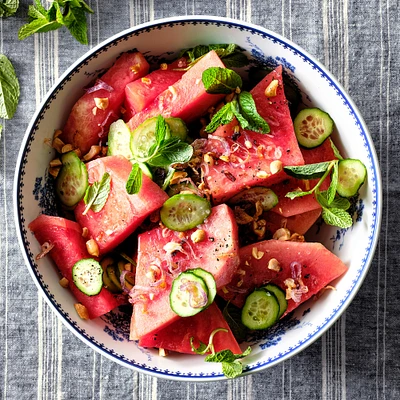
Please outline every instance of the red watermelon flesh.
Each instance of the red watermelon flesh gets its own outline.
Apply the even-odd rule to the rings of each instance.
[[[105,172],[109,173],[111,177],[110,192],[104,207],[98,213],[90,209],[86,215],[82,214],[86,207],[83,199],[79,202],[74,211],[77,222],[83,227],[87,227],[91,238],[95,240],[99,246],[100,254],[104,254],[112,250],[129,236],[144,220],[148,216],[154,211],[161,207],[168,198],[168,195],[155,183],[144,174],[141,188],[138,194],[128,194],[126,190],[126,183],[132,169],[132,164],[125,158],[121,156],[107,156],[92,161],[87,164],[89,178],[89,183],[98,182],[101,180]]]
[[[279,199],[278,204],[271,210],[285,217],[290,217],[299,214],[314,210],[322,210],[314,195],[310,195],[296,198],[292,200],[285,196],[288,192],[293,191],[299,188],[304,191],[308,191],[316,185],[319,180],[300,180],[291,177],[278,185],[274,185],[270,188],[275,192]],[[330,139],[327,139],[319,146],[313,149],[301,149],[304,158],[305,164],[317,163],[336,159],[331,144]],[[319,189],[324,190],[328,189],[330,182],[330,177],[327,177]]]
[[[101,78],[101,82],[105,82],[107,89],[100,88],[98,80],[95,85],[99,90],[85,93],[75,104],[72,109],[62,133],[60,137],[63,142],[68,144],[72,144],[75,148],[79,148],[83,155],[87,153],[92,145],[96,145],[105,141],[109,130],[109,126],[121,116],[121,107],[123,103],[125,94],[125,86],[129,83],[147,74],[149,69],[149,65],[141,53],[125,53],[120,56],[113,65]],[[100,99],[107,99],[100,108],[96,107],[95,98]]]
[[[266,228],[269,231],[273,234],[277,230],[281,228],[287,228],[290,232],[299,234],[303,235],[311,228],[321,215],[321,208],[312,210],[299,214],[294,215],[289,217],[284,217],[281,215],[271,211],[267,212],[263,216],[267,223]]]
[[[224,299],[229,300],[238,307],[242,307],[247,296],[255,288],[271,282],[286,291],[285,279],[292,278],[295,284],[303,283],[307,289],[307,293],[298,293],[298,297],[295,302],[292,298],[288,300],[288,307],[286,313],[288,313],[312,296],[316,294],[327,285],[347,271],[347,266],[335,255],[319,243],[309,242],[297,242],[274,240],[266,240],[240,249],[240,257],[241,263],[232,281],[226,288],[228,292],[222,290],[218,292]],[[268,268],[269,261],[274,258],[279,262],[280,269],[278,272]],[[263,256],[259,260],[253,257],[254,248],[259,252],[264,252]],[[239,280],[243,282],[238,287]],[[296,292],[292,291],[294,297]]]
[[[129,128],[133,131],[138,126],[146,119],[160,114],[164,117],[175,117],[183,119],[186,123],[190,123],[206,113],[209,108],[223,99],[225,95],[217,94],[210,94],[206,93],[202,80],[202,75],[203,71],[211,67],[219,67],[224,68],[224,65],[218,56],[215,51],[211,51],[186,72],[180,80],[156,97],[152,103],[145,109],[132,117],[128,123]]]
[[[215,204],[224,202],[240,191],[253,186],[270,186],[283,180],[288,176],[282,171],[275,173],[271,172],[270,166],[273,161],[278,160],[284,165],[303,165],[304,161],[295,136],[293,125],[284,91],[282,79],[282,67],[279,67],[268,75],[257,85],[251,90],[259,114],[269,123],[271,134],[261,134],[256,132],[241,130],[239,138],[234,141],[228,131],[233,130],[234,122],[220,129],[217,135],[209,135],[205,150],[213,155],[215,161],[213,165],[203,163],[202,168],[204,172],[205,182],[211,192],[212,199]],[[273,80],[279,81],[275,97],[266,97],[265,90]],[[230,158],[228,160],[220,159],[221,156]]]
[[[238,230],[232,210],[224,204],[213,208],[211,214],[199,228],[205,232],[205,239],[195,244],[191,237],[196,228],[182,233],[173,231],[166,228],[157,228],[139,235],[138,256],[135,283],[134,309],[131,324],[131,339],[139,339],[146,335],[155,333],[179,319],[178,315],[173,312],[169,303],[169,295],[173,279],[182,271],[200,267],[213,274],[218,288],[222,287],[230,282],[239,263],[239,257]],[[155,266],[156,274],[152,277],[152,270]],[[153,296],[152,301],[149,294]]]
[[[95,296],[87,296],[78,289],[73,282],[72,277],[72,269],[75,263],[82,259],[94,258],[88,254],[86,247],[85,240],[82,235],[82,228],[78,223],[59,217],[49,216],[42,214],[29,224],[29,228],[34,234],[36,238],[41,245],[46,242],[54,246],[48,255],[52,258],[61,273],[69,282],[69,287],[78,302],[85,306],[89,314],[90,319],[100,316],[110,311],[122,303],[117,299],[108,290],[103,287],[100,293]]]
[[[170,64],[164,69],[159,69],[150,73],[143,78],[130,83],[125,88],[125,105],[126,111],[124,114],[125,121],[129,121],[134,115],[149,106],[153,100],[170,86],[176,83],[183,75],[185,71],[176,69],[183,69],[186,65],[186,59],[182,58]]]
[[[208,308],[192,317],[180,318],[175,322],[155,333],[142,337],[139,341],[139,345],[143,347],[151,347],[160,348],[181,353],[194,354],[190,344],[190,338],[194,338],[194,345],[197,349],[201,342],[208,345],[210,334],[216,329],[223,328],[228,332],[221,331],[216,333],[213,339],[214,350],[217,352],[227,349],[231,350],[235,354],[241,354],[242,352],[237,342],[221,312],[216,304],[212,303]]]

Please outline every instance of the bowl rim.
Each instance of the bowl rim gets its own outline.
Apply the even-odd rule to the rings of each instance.
[[[108,351],[87,338],[82,332],[82,328],[78,328],[61,313],[54,301],[43,288],[34,272],[22,235],[22,227],[20,210],[18,201],[22,162],[26,152],[29,139],[35,127],[49,100],[74,70],[81,66],[89,58],[118,39],[146,29],[184,22],[219,23],[253,31],[258,34],[272,38],[301,55],[327,78],[346,101],[357,123],[365,136],[368,149],[371,155],[372,163],[376,179],[375,203],[376,211],[374,229],[371,236],[368,254],[365,256],[364,267],[351,291],[340,305],[334,315],[315,333],[289,352],[274,360],[256,365],[249,370],[245,370],[241,376],[263,371],[297,354],[309,346],[329,329],[339,319],[350,304],[361,286],[371,265],[378,241],[378,234],[381,228],[382,212],[382,195],[381,174],[377,155],[372,138],[359,110],[343,87],[330,72],[317,59],[295,43],[279,34],[255,24],[233,18],[204,15],[192,15],[190,16],[180,16],[157,19],[128,28],[114,35],[95,46],[80,57],[61,75],[44,96],[31,119],[23,138],[17,159],[14,177],[13,192],[13,199],[14,221],[20,248],[26,265],[40,294],[69,330],[92,349],[123,366],[152,376],[181,381],[213,381],[226,379],[225,375],[201,375],[169,374],[157,369],[150,369],[137,363],[133,364],[129,359],[121,359],[119,355]]]

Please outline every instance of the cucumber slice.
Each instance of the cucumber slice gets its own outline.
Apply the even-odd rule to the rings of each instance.
[[[69,151],[71,152],[64,153],[61,157],[62,166],[56,179],[55,185],[56,193],[61,203],[68,207],[73,207],[84,197],[88,184],[88,173],[85,165],[74,151]]]
[[[116,285],[111,280],[107,272],[107,268],[114,263],[114,261],[111,257],[107,257],[101,261],[101,265],[103,270],[103,277],[102,275],[103,283],[104,287],[113,293],[120,293],[121,289]]]
[[[208,307],[214,300],[217,293],[217,289],[215,279],[213,275],[209,272],[201,268],[194,268],[196,269],[191,269],[186,271],[186,272],[194,274],[201,278],[205,281],[208,291],[208,301],[205,307]]]
[[[327,137],[329,137],[333,130],[334,122],[329,114],[317,108],[308,108],[300,111],[294,120],[294,128],[297,139],[300,145],[306,148],[313,148],[322,144]]]
[[[108,137],[108,145],[107,154],[108,156],[115,155],[119,155],[123,156],[129,160],[133,159],[133,154],[130,145],[132,136],[131,132],[125,122],[121,119],[120,119],[110,125]]]
[[[360,188],[366,180],[367,174],[367,170],[364,164],[360,160],[356,159],[347,159],[343,160],[340,160],[338,166],[338,179],[337,192],[340,196],[345,197],[351,197],[357,194]]]
[[[107,272],[108,277],[111,281],[118,289],[120,291],[122,291],[122,288],[119,277],[119,271],[118,266],[113,263],[109,265],[108,265],[106,270]]]
[[[158,117],[153,117],[146,120],[133,131],[130,146],[133,155],[138,158],[145,158],[148,156],[150,148],[156,143],[155,132]],[[169,117],[164,119],[168,127],[168,130],[165,138],[167,139],[172,136],[175,136],[182,140],[185,140],[187,135],[187,129],[185,124],[182,119]]]
[[[187,271],[179,274],[177,278],[173,281],[170,294],[170,305],[172,310],[178,315],[182,317],[187,317],[195,315],[207,307],[209,294],[207,286],[203,278],[193,273]]]
[[[165,202],[160,211],[161,222],[168,228],[175,231],[185,231],[191,229],[204,222],[204,221],[211,213],[211,207],[210,202],[206,199],[193,194],[178,194],[170,198]]]
[[[243,325],[252,330],[260,330],[269,328],[277,322],[279,313],[279,303],[275,295],[269,291],[261,290],[256,290],[247,297],[242,310],[241,318]]]
[[[271,189],[264,187],[254,187],[243,191],[232,197],[229,201],[229,203],[234,205],[238,204],[247,203],[251,203],[255,204],[260,201],[264,211],[267,211],[273,208],[278,202],[278,197]]]
[[[265,286],[262,289],[266,290],[274,294],[277,299],[279,304],[280,310],[279,309],[278,319],[282,318],[281,317],[285,312],[287,308],[288,303],[286,297],[286,293],[281,288],[274,284],[270,283]]]
[[[73,267],[72,272],[72,277],[74,283],[80,291],[89,296],[93,296],[98,294],[101,290],[103,285],[103,270],[99,262],[93,259],[82,259],[76,263]]]

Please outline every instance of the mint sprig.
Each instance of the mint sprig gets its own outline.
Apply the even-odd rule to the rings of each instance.
[[[232,70],[227,68],[215,67],[211,67],[202,72],[202,81],[204,86],[207,93],[214,94],[229,94],[236,90],[237,88],[241,88],[243,83],[241,78],[239,74]]]
[[[134,163],[126,184],[126,190],[128,194],[136,194],[139,192],[142,185],[142,175],[143,173],[138,163]]]
[[[106,171],[99,182],[95,182],[87,188],[85,193],[84,200],[86,207],[82,214],[82,215],[86,215],[91,208],[96,213],[102,210],[107,200],[109,195],[110,189],[111,176]]]
[[[4,17],[5,18],[14,15],[18,9],[19,5],[19,0],[4,0],[0,2],[0,17]]]
[[[82,44],[88,44],[86,16],[86,13],[93,13],[93,10],[82,0],[57,0],[53,1],[47,10],[42,6],[40,0],[35,0],[34,4],[29,6],[28,14],[29,16],[29,23],[22,26],[18,33],[18,38],[22,40],[36,33],[45,32],[58,29],[64,26],[69,30],[72,36]]]
[[[19,101],[20,93],[20,89],[19,82],[17,77],[13,66],[9,59],[4,55],[0,53],[0,117],[6,119],[11,119],[15,112]]]
[[[284,167],[285,172],[298,179],[312,179],[321,178],[311,190],[307,191],[298,190],[286,193],[286,197],[293,199],[297,197],[301,197],[315,193],[316,199],[322,208],[322,217],[326,224],[344,228],[348,228],[352,226],[353,222],[351,215],[346,210],[350,207],[350,203],[347,199],[340,197],[337,193],[337,189],[339,177],[338,164],[339,160],[334,160],[330,161],[300,166],[290,166]],[[324,181],[331,174],[331,182],[329,188],[325,191],[318,190]]]
[[[238,100],[240,111],[244,119],[248,122],[248,126],[243,129],[248,129],[257,132],[265,133],[269,133],[270,131],[269,125],[267,123],[258,113],[252,94],[246,91],[241,91],[238,97]]]

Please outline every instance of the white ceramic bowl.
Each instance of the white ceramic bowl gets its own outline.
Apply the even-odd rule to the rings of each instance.
[[[335,141],[344,155],[362,160],[368,170],[368,182],[362,187],[357,220],[352,229],[338,229],[324,225],[318,235],[318,240],[340,257],[349,267],[348,272],[335,283],[337,291],[327,291],[317,302],[310,301],[298,308],[290,319],[276,326],[251,342],[253,350],[251,355],[245,359],[245,374],[256,372],[276,364],[303,350],[325,332],[339,317],[350,303],[360,286],[368,270],[376,244],[380,226],[382,201],[380,172],[372,140],[358,110],[340,85],[325,68],[305,51],[277,34],[253,25],[228,19],[199,16],[159,20],[132,28],[109,39],[90,51],[71,66],[46,96],[27,129],[17,163],[14,188],[14,202],[15,220],[21,247],[28,269],[40,292],[66,326],[82,340],[97,351],[122,365],[160,377],[182,380],[206,381],[224,378],[218,363],[204,363],[203,356],[171,355],[165,358],[159,357],[156,351],[140,348],[137,343],[128,341],[129,315],[119,312],[114,312],[92,321],[81,320],[76,314],[72,295],[60,286],[58,274],[50,259],[46,258],[37,263],[34,257],[40,250],[37,242],[28,228],[28,223],[37,217],[40,212],[51,212],[54,197],[47,178],[47,167],[54,153],[45,142],[55,129],[62,127],[72,106],[82,93],[82,88],[88,85],[101,70],[110,66],[120,53],[136,48],[151,59],[154,55],[171,57],[182,49],[209,43],[235,43],[247,50],[248,55],[268,65],[282,64],[287,72],[295,81],[303,94],[303,101],[329,112],[336,123]]]

